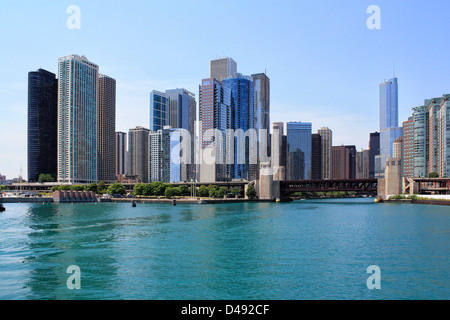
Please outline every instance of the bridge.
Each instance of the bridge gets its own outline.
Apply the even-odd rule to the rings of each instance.
[[[289,198],[293,193],[302,192],[356,192],[357,194],[368,195],[376,195],[378,190],[378,179],[350,179],[346,180],[310,180],[288,181],[273,181],[273,193],[275,197],[283,199]]]
[[[403,193],[418,194],[450,194],[450,178],[405,178],[403,185]]]

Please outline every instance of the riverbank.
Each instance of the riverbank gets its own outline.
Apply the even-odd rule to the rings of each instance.
[[[384,200],[383,203],[395,203],[399,204],[410,203],[416,204],[435,205],[446,206],[450,206],[450,201],[445,199],[440,199],[438,198],[434,199],[426,197],[420,198],[420,195],[418,198],[412,199],[396,199]]]

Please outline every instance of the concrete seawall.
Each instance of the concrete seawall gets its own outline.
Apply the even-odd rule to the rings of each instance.
[[[190,198],[180,199],[163,199],[129,198],[112,198],[111,200],[114,202],[125,202],[132,203],[134,200],[137,203],[145,204],[146,203],[160,203],[173,204],[173,201],[175,200],[176,204],[218,204],[235,203],[264,202],[275,202],[272,200],[246,199],[236,199],[232,198],[222,199],[214,199],[196,198],[192,199]]]
[[[53,202],[53,198],[49,197],[33,198],[35,197],[3,197],[1,198],[0,199],[0,203],[49,203]]]

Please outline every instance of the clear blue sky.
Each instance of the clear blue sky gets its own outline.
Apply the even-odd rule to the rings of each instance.
[[[21,164],[23,168],[23,177],[27,177],[27,73],[41,67],[56,73],[58,57],[70,54],[82,54],[100,66],[100,72],[115,78],[117,82],[117,130],[124,131],[138,125],[149,127],[149,91],[184,87],[197,95],[200,80],[209,74],[209,59],[230,55],[238,64],[238,71],[246,75],[266,71],[271,80],[271,121],[304,121],[313,123],[313,132],[325,125],[333,129],[333,145],[354,144],[359,148],[367,148],[369,133],[378,130],[379,84],[392,76],[392,66],[395,61],[395,74],[399,80],[399,119],[404,122],[411,113],[411,108],[422,104],[425,98],[437,97],[450,92],[450,44],[448,40],[450,22],[445,13],[450,12],[450,2],[413,0],[406,1],[324,0],[307,1],[291,0],[250,0],[112,1],[44,0],[22,1],[2,0],[0,7],[0,31],[1,39],[0,62],[0,172],[10,178],[18,176]],[[81,8],[81,30],[70,30],[66,27],[67,7],[74,4]],[[374,4],[381,8],[381,30],[370,30],[366,27],[367,7]]]

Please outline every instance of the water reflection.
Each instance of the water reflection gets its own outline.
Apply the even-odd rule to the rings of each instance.
[[[109,292],[114,286],[114,281],[116,277],[117,261],[111,245],[116,225],[112,223],[98,223],[106,216],[114,214],[114,210],[105,210],[103,214],[93,205],[51,204],[53,205],[31,205],[28,211],[28,223],[32,231],[28,233],[29,241],[29,255],[22,261],[30,266],[29,276],[25,285],[31,290],[27,298],[34,299],[85,299],[97,291]],[[65,272],[70,265],[78,265],[81,270],[81,276],[82,290],[69,290],[66,285],[67,278],[71,275]]]

